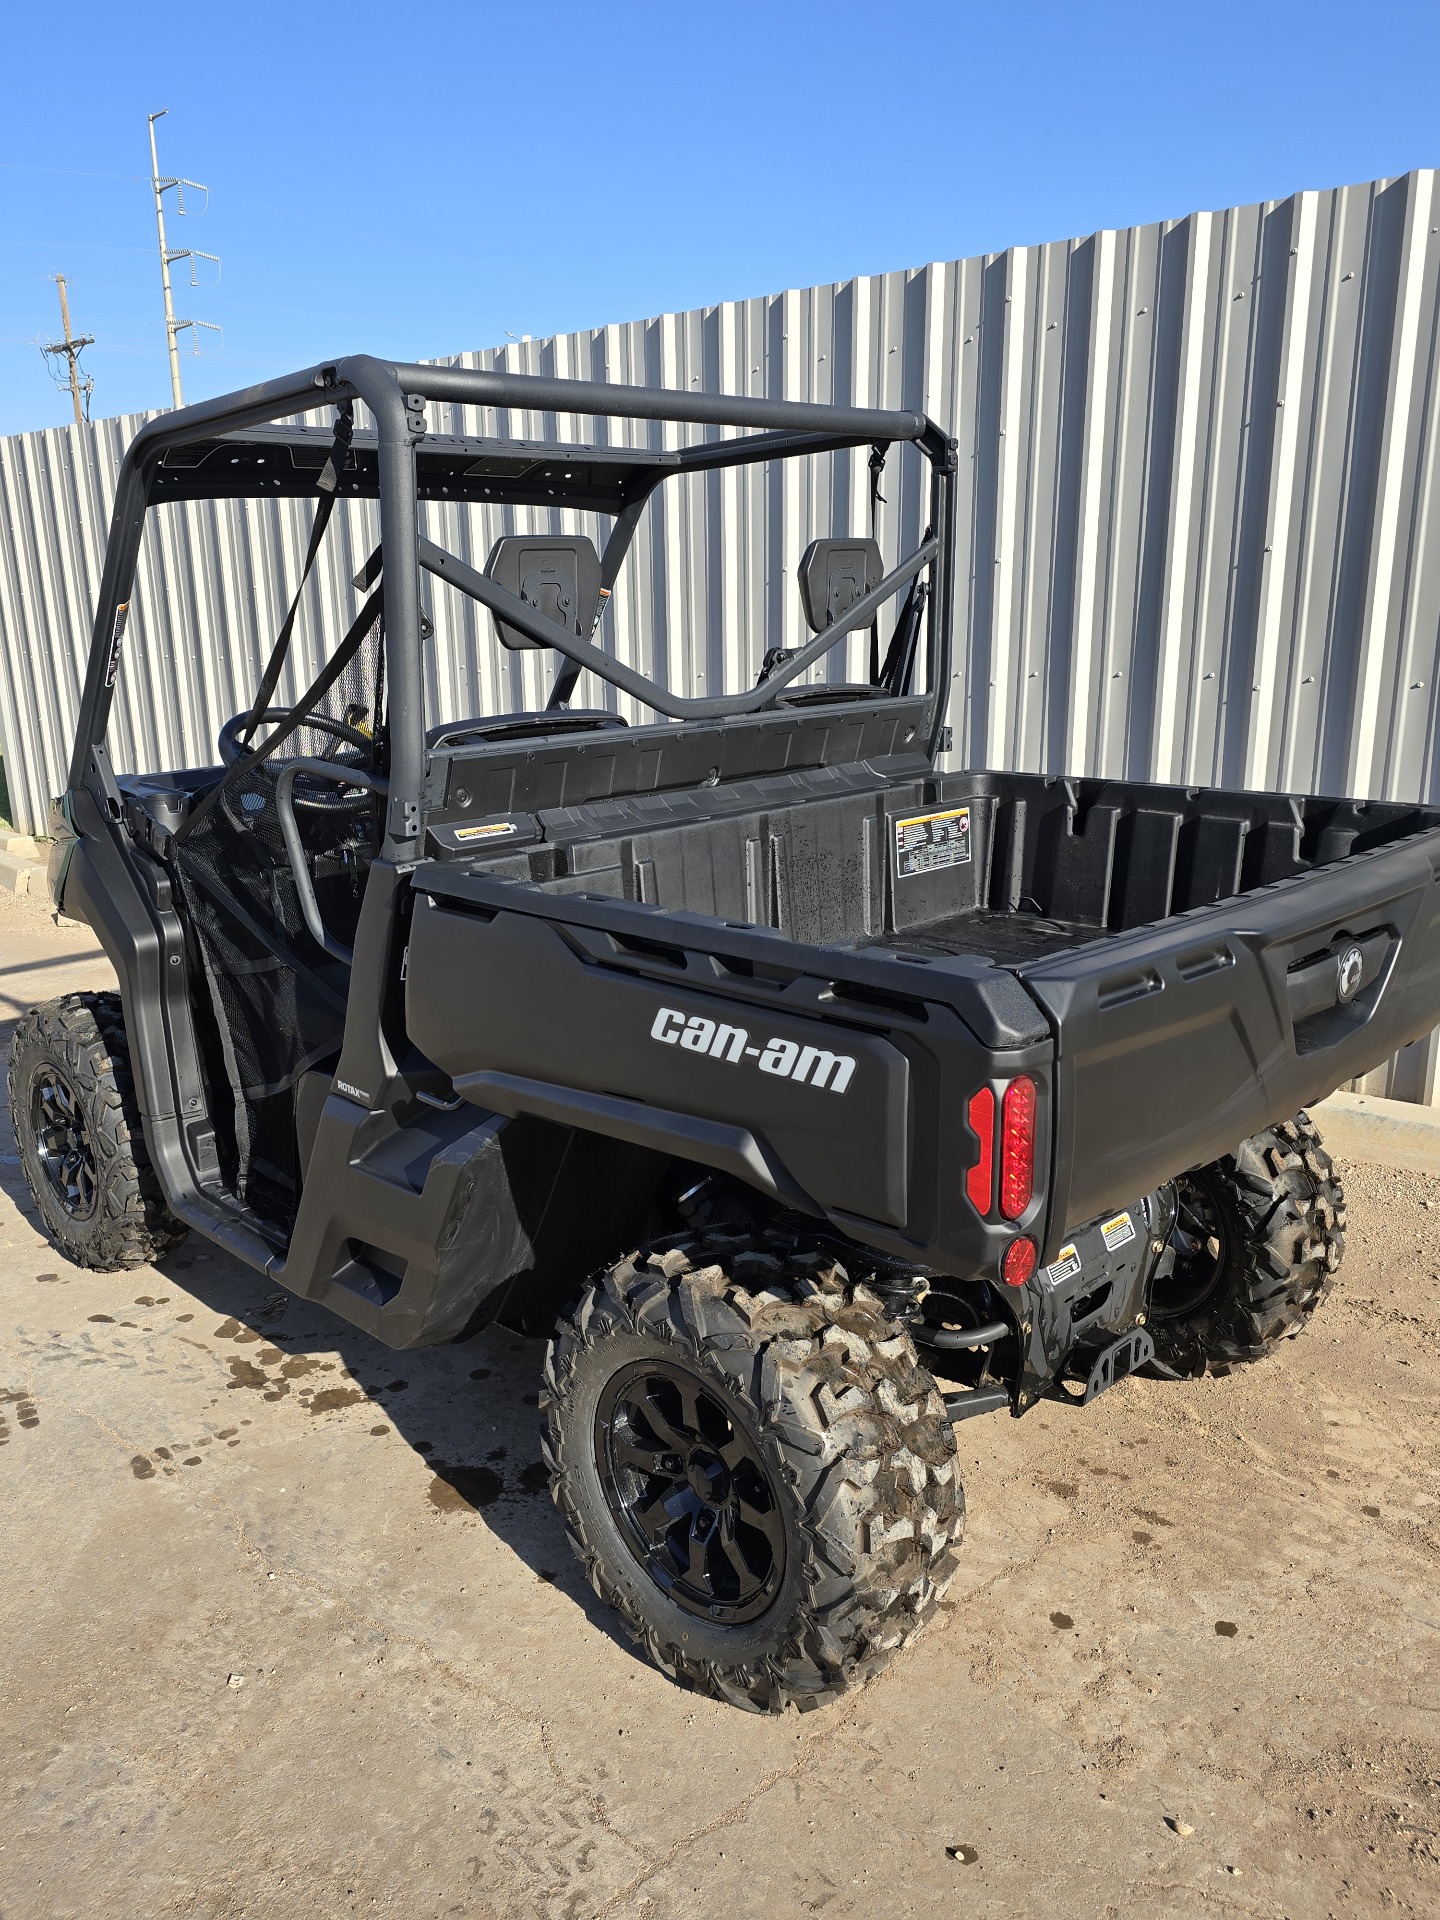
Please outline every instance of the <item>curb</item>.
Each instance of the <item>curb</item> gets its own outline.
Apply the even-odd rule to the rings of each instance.
[[[19,895],[44,895],[47,883],[47,864],[22,851],[0,850],[0,889]]]
[[[1328,1151],[1340,1159],[1375,1163],[1416,1172],[1440,1174],[1440,1108],[1340,1090],[1309,1109]]]

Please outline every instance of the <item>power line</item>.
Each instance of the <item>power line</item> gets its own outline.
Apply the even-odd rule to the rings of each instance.
[[[167,246],[164,194],[172,189],[176,192],[176,216],[185,216],[184,190],[207,196],[200,211],[208,204],[208,188],[191,180],[175,176],[161,178],[159,171],[154,123],[169,111],[163,109],[149,115],[149,138],[152,167],[151,181],[156,213],[164,306],[165,326],[174,407],[182,407],[183,399],[177,335],[188,328],[192,331],[193,353],[199,354],[198,331],[203,328],[221,333],[220,328],[212,323],[175,317],[170,269],[172,262],[183,259],[190,260],[190,286],[199,286],[194,263],[204,258],[217,266],[217,279],[220,262],[217,256],[195,249],[172,249]]]
[[[63,339],[40,344],[56,384],[70,391],[76,425],[83,425],[89,419],[89,401],[93,386],[93,378],[82,373],[79,362],[81,352],[95,341],[93,336],[74,336],[71,330],[66,275],[58,273],[52,276],[57,284],[62,322]]]
[[[0,171],[20,171],[50,174],[58,176],[92,178],[132,182],[144,179],[148,176],[113,173],[86,169],[62,168],[37,164],[0,162]]]

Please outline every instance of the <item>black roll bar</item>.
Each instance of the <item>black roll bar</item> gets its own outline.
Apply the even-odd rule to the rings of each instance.
[[[795,653],[763,686],[738,695],[689,700],[670,694],[578,637],[534,625],[534,611],[428,542],[422,563],[526,632],[671,718],[747,713],[761,707],[928,563],[934,568],[926,615],[931,666],[929,747],[932,757],[940,736],[950,671],[955,442],[922,413],[671,390],[454,367],[391,362],[357,354],[157,417],[140,430],[122,462],[70,768],[70,786],[104,786],[95,758],[106,730],[143,525],[158,465],[169,448],[359,399],[374,416],[378,444],[381,529],[389,587],[386,608],[391,760],[384,854],[398,861],[415,859],[421,824],[425,753],[418,576],[422,562],[417,516],[416,448],[426,439],[425,402],[604,418],[625,418],[748,430],[755,437],[713,440],[654,455],[656,471],[637,477],[645,491],[674,469],[698,471],[859,444],[914,443],[931,466],[931,538],[838,622]]]
[[[938,431],[925,416],[911,411],[856,408],[746,396],[721,395],[412,363],[391,363],[358,354],[159,416],[140,429],[130,450],[138,456],[207,436],[219,425],[234,431],[348,399],[362,399],[377,415],[408,395],[426,401],[513,410],[666,421],[838,437],[850,441],[919,441]]]
[[[391,364],[387,370],[406,391],[437,401],[511,409],[781,430],[811,435],[823,432],[856,439],[919,440],[930,424],[923,413],[840,407],[826,404],[690,392],[449,367]]]

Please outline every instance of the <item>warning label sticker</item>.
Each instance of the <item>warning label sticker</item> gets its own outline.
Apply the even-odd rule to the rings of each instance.
[[[969,807],[958,808],[900,819],[894,821],[897,873],[901,878],[971,862]]]
[[[129,601],[116,606],[112,628],[111,642],[105,679],[107,689],[114,686],[119,666],[129,610]]]
[[[1045,1271],[1045,1276],[1050,1283],[1055,1284],[1074,1278],[1081,1272],[1083,1263],[1076,1247],[1073,1243],[1067,1243],[1058,1250],[1057,1258]]]
[[[456,841],[461,843],[514,834],[518,831],[515,823],[507,822],[480,824],[457,828],[455,832]]]
[[[1107,1251],[1113,1253],[1136,1237],[1136,1229],[1128,1211],[1101,1223],[1100,1229]]]

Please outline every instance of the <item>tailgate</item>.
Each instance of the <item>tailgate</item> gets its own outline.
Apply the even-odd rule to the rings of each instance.
[[[1056,1185],[1050,1237],[1229,1151],[1249,1135],[1318,1100],[1440,1023],[1440,833],[1432,832],[1015,970],[1050,1016],[1056,1039]]]

